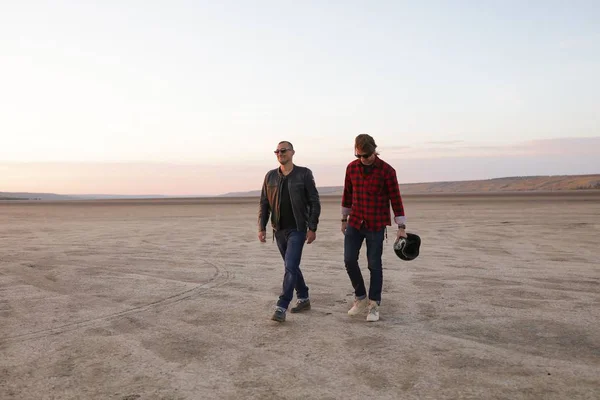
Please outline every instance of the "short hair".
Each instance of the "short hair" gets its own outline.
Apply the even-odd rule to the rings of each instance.
[[[291,142],[287,141],[282,141],[277,144],[284,144],[284,143],[288,144],[292,151],[293,149],[294,151],[294,148]]]
[[[359,134],[355,139],[355,148],[359,148],[368,153],[372,153],[376,152],[377,145],[376,144],[374,140],[370,135],[366,134]]]

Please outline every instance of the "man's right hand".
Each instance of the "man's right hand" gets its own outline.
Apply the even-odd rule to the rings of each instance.
[[[260,242],[266,242],[266,231],[259,231],[258,234],[258,238]]]
[[[342,221],[341,226],[341,231],[344,235],[345,234],[347,226],[347,220],[346,222]]]

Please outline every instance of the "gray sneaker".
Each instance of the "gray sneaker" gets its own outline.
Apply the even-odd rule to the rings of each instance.
[[[296,305],[289,310],[293,313],[297,313],[303,311],[307,311],[311,309],[311,306],[310,299],[299,299],[296,303]]]
[[[379,306],[376,301],[369,300],[368,308],[368,312],[366,320],[370,322],[375,322],[379,320]]]
[[[284,322],[286,318],[286,311],[285,309],[280,307],[276,307],[276,309],[271,319],[278,322]]]

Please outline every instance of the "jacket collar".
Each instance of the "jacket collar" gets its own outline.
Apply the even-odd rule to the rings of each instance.
[[[285,176],[282,172],[281,170],[281,166],[280,165],[277,169],[277,172],[280,177],[284,177]],[[297,167],[294,163],[293,166],[293,168],[291,172],[287,175],[288,177],[292,174],[293,174]]]

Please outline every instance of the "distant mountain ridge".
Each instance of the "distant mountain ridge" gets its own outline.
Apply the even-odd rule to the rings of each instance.
[[[238,192],[232,192],[223,194],[218,197],[247,197],[260,196],[262,190],[252,190],[254,191]],[[325,186],[321,187],[318,187],[319,194],[323,195],[336,194],[341,193],[344,187],[336,186]]]
[[[531,191],[550,191],[581,190],[600,189],[600,173],[591,175],[526,176],[495,178],[483,180],[453,181],[446,181],[422,183],[400,183],[401,194],[431,194],[454,193],[481,193]],[[343,186],[318,187],[320,195],[341,195],[343,191]],[[222,195],[226,197],[245,196],[260,196],[260,190],[243,192],[233,192]]]
[[[566,175],[507,177],[482,180],[454,181],[400,184],[401,194],[432,194],[455,193],[482,193],[505,192],[534,191],[559,191],[600,189],[600,173],[591,175]],[[120,195],[100,194],[78,195],[63,195],[51,193],[5,192],[0,192],[0,200],[81,200],[104,199],[135,199],[208,197],[203,195],[170,196],[166,195]],[[320,194],[324,196],[331,195],[342,195],[343,186],[324,186],[318,188]],[[251,197],[260,196],[260,190],[240,192],[230,192],[215,197]]]
[[[52,193],[41,193],[19,192],[0,192],[0,200],[79,200],[89,200],[112,199],[145,199],[168,198],[173,196],[159,195],[121,195],[99,194],[73,195],[64,195]],[[186,196],[178,196],[181,197],[188,197]],[[198,195],[193,197],[199,197]]]
[[[0,200],[72,200],[77,199],[73,196],[60,195],[52,193],[41,193],[19,192],[0,192]]]

